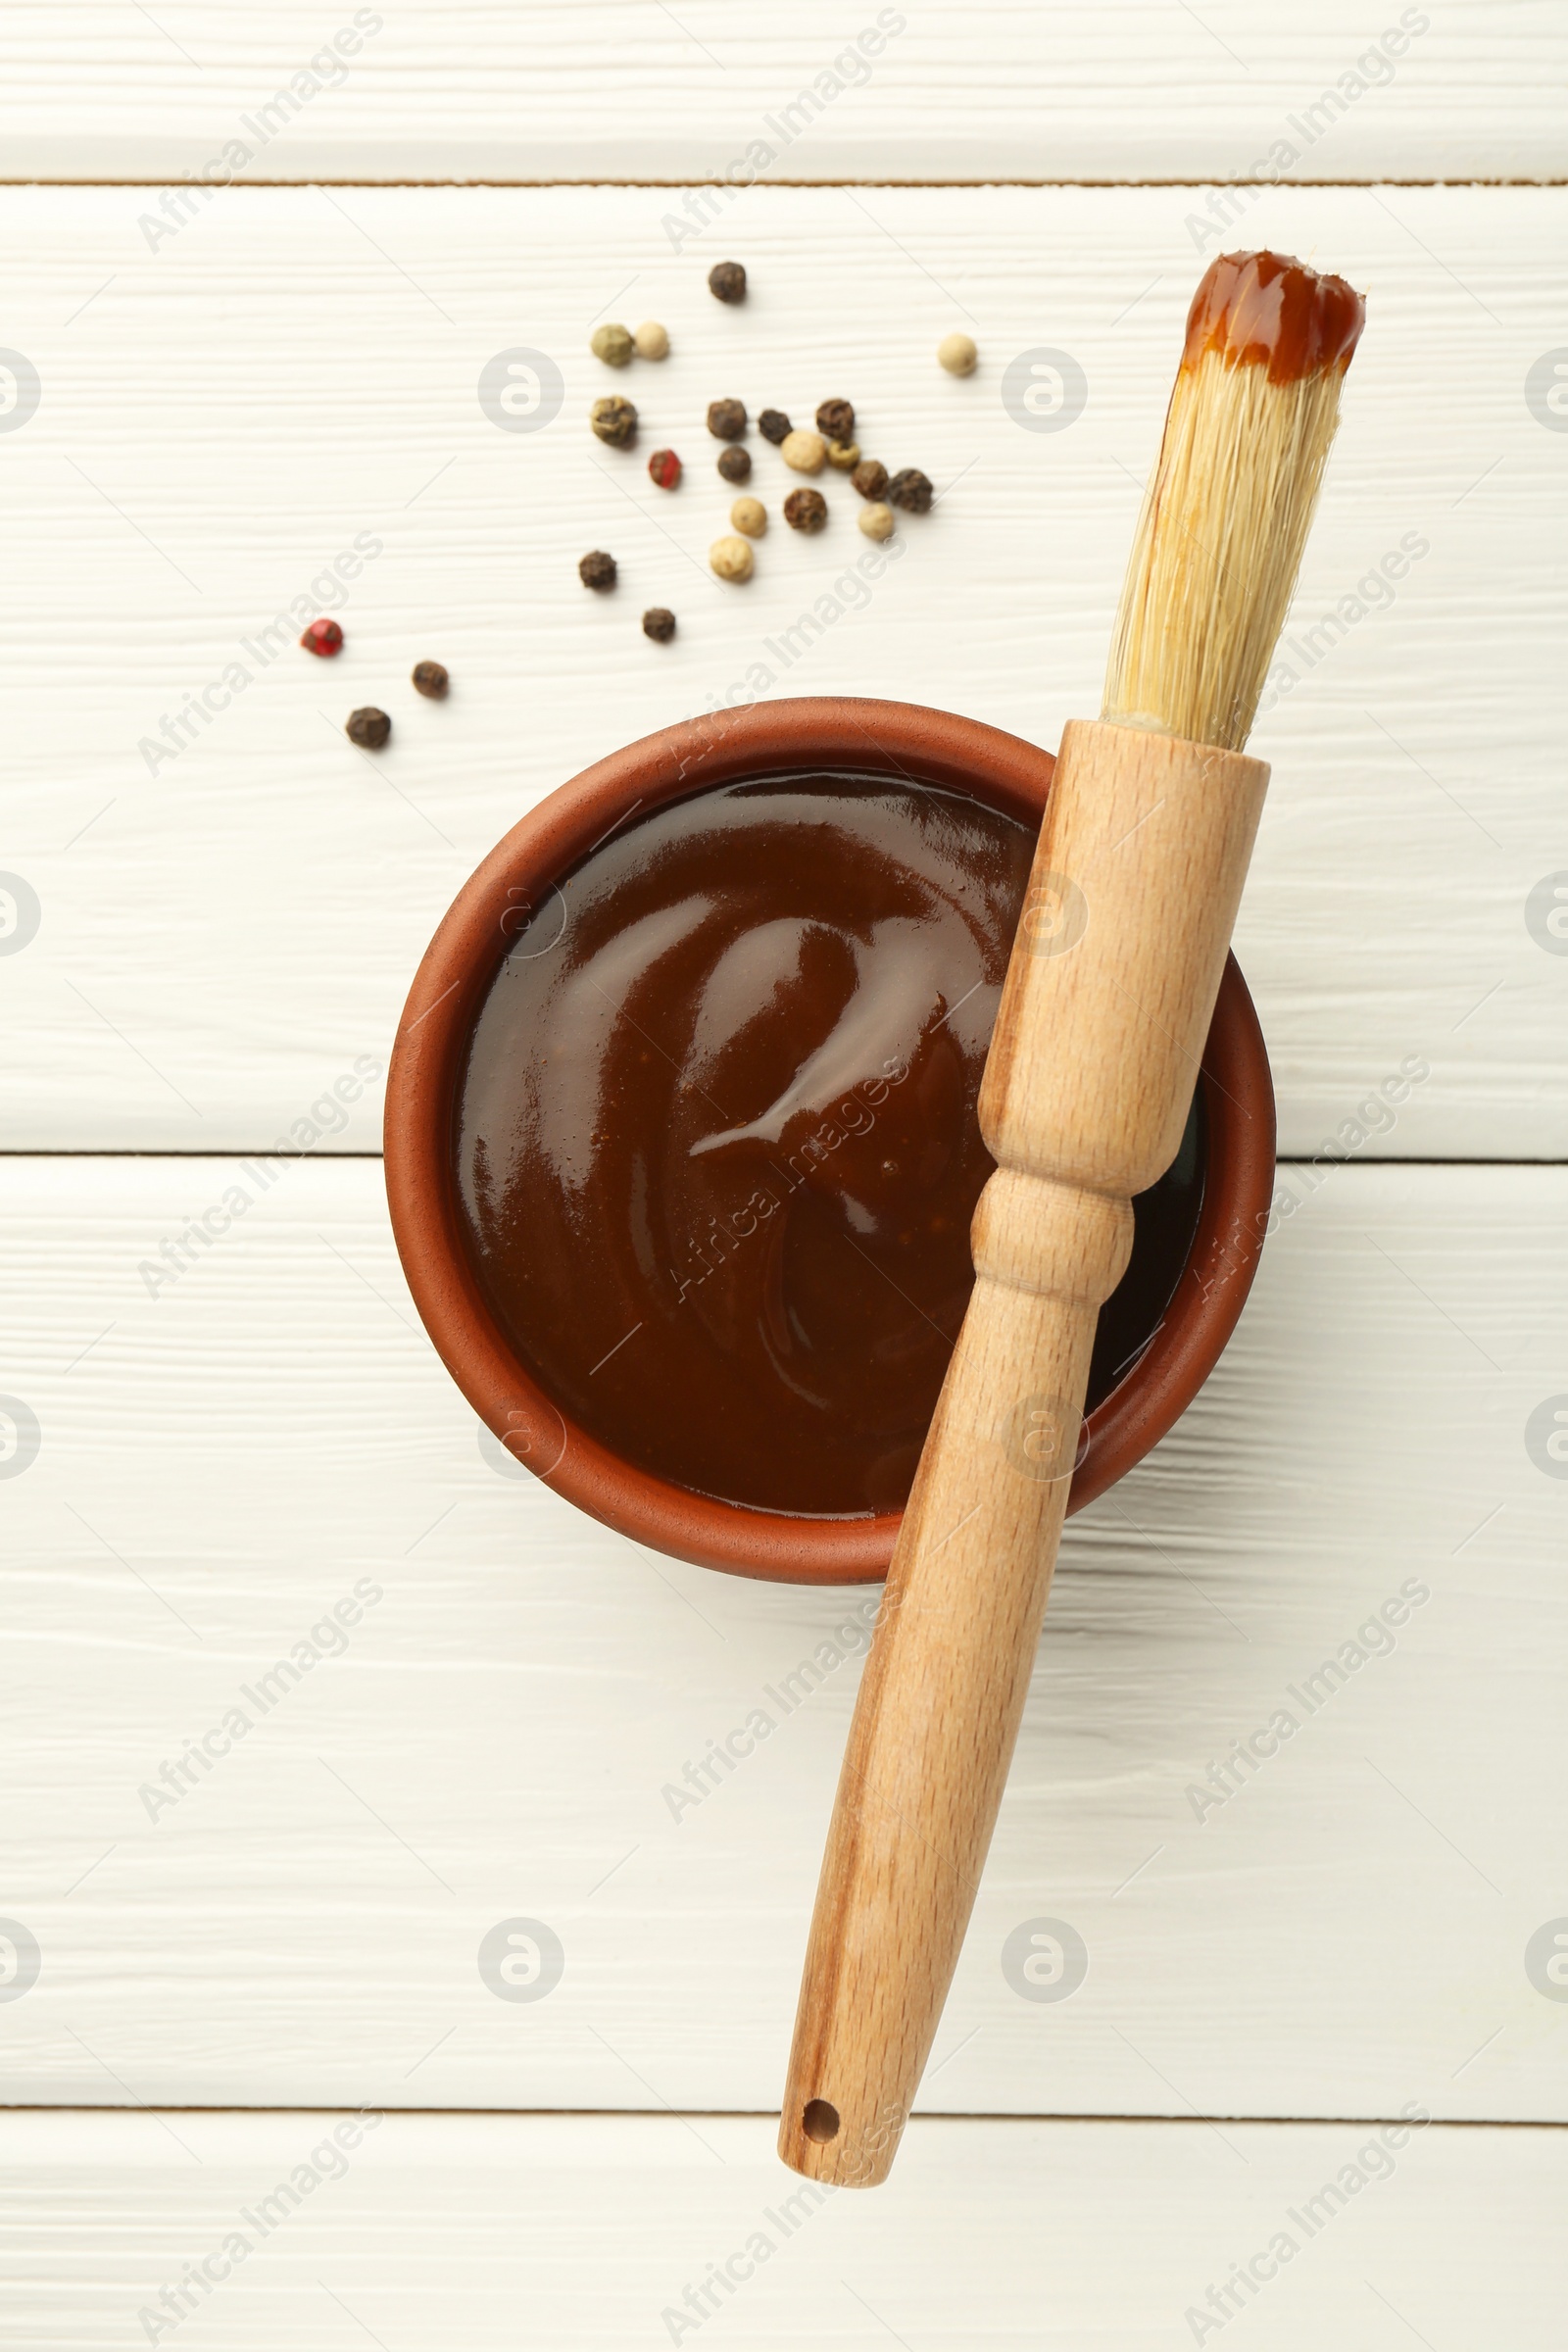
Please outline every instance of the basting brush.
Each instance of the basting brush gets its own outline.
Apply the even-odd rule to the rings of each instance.
[[[1125,1270],[1133,1230],[1132,1202],[1173,1160],[1186,1121],[1270,771],[1243,750],[1296,580],[1365,305],[1346,282],[1268,252],[1216,259],[1199,288],[1116,616],[1101,719],[1066,726],[980,1094],[981,1133],[998,1163],[972,1222],[975,1286],[909,1496],[852,1726],[816,1897],[781,2120],[779,2152],[799,2173],[843,2185],[886,2179],[925,2065],[969,1918],[1017,1734],[1067,1501],[1098,1312]]]

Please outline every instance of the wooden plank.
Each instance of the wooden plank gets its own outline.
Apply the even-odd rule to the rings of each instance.
[[[13,1159],[0,1165],[1,1387],[37,1417],[37,1457],[2,1481],[8,1877],[0,1905],[41,1947],[37,1983],[0,2009],[8,2097],[26,2101],[764,2108],[778,2099],[815,1873],[874,1593],[756,1586],[653,1557],[489,1462],[400,1285],[374,1163],[324,1159],[289,1167],[172,1281],[149,1292],[138,1270],[195,1214],[256,1181],[233,1162]],[[1349,1167],[1329,1171],[1279,1227],[1233,1347],[1185,1421],[1148,1462],[1069,1528],[1009,1792],[922,2104],[931,2110],[1317,2116],[1395,2113],[1411,2096],[1445,2117],[1561,2119],[1568,2081],[1560,2009],[1526,1970],[1529,1939],[1564,1913],[1559,1806],[1567,1754],[1562,1484],[1526,1425],[1567,1388],[1568,1176],[1558,1169]],[[1088,1979],[1057,2002],[1020,1995],[1017,1949],[1040,1920],[1065,1921],[1088,1948]],[[493,1989],[516,1920],[544,1922],[565,1958],[548,1997],[516,2003]],[[180,1758],[209,1733],[212,1769]]]
[[[8,177],[177,179],[207,167],[262,179],[692,179],[764,172],[771,179],[1160,179],[1240,176],[1258,166],[1318,181],[1562,175],[1564,32],[1558,12],[1522,0],[1390,9],[1372,18],[1346,0],[1281,13],[1251,0],[1214,0],[1198,12],[1128,0],[1037,9],[1011,1],[852,11],[804,0],[782,16],[689,0],[676,12],[605,0],[497,10],[476,4],[340,10],[338,24],[310,9],[172,0],[155,12],[70,0],[8,12],[3,107]]]
[[[111,2352],[149,2338],[210,2352],[338,2352],[354,2341],[475,2351],[525,2337],[542,2352],[719,2340],[770,2352],[808,2341],[839,2349],[895,2341],[918,2348],[1113,2344],[1140,2352],[1221,2339],[1236,2319],[1278,2352],[1389,2352],[1401,2342],[1507,2344],[1510,2352],[1554,2352],[1560,2338],[1560,2212],[1568,2178],[1568,2135],[1552,2131],[1385,2127],[915,2121],[889,2185],[861,2196],[800,2182],[776,2162],[768,2119],[698,2117],[28,2114],[8,2117],[3,2169],[16,2251],[9,2257],[14,2340],[37,2351]]]
[[[0,440],[0,482],[16,577],[0,698],[10,754],[2,867],[21,875],[42,906],[37,937],[0,961],[10,1073],[0,1132],[12,1148],[247,1150],[284,1134],[361,1054],[382,1061],[416,956],[459,881],[523,808],[607,749],[731,695],[853,692],[937,702],[1053,744],[1066,715],[1096,709],[1114,598],[1199,256],[1243,235],[1317,253],[1372,285],[1372,314],[1279,682],[1253,743],[1277,769],[1238,941],[1275,1056],[1285,1150],[1310,1152],[1411,1060],[1432,1070],[1397,1110],[1362,1114],[1367,1149],[1386,1154],[1559,1155],[1568,1098],[1567,960],[1526,926],[1531,890],[1564,866],[1555,679],[1564,617],[1557,495],[1564,442],[1525,406],[1525,370],[1561,338],[1565,196],[1534,190],[1277,191],[1221,231],[1193,190],[757,190],[735,231],[754,274],[744,311],[711,302],[702,280],[716,244],[668,253],[665,190],[244,190],[220,198],[148,253],[145,190],[0,191],[10,272],[6,334],[41,374],[38,412]],[[874,584],[848,568],[866,554],[843,487],[821,541],[774,529],[744,591],[711,579],[705,552],[726,514],[702,418],[718,391],[806,412],[839,385],[855,394],[868,450],[926,466],[946,495]],[[559,419],[534,436],[496,429],[474,394],[484,365],[521,343],[557,356],[567,387]],[[1086,370],[1088,405],[1068,432],[1021,430],[1000,396],[1007,364],[1044,344]],[[673,498],[585,430],[588,400],[612,380],[643,404],[646,447],[672,440],[690,468]],[[665,317],[674,355],[618,379],[584,348],[596,314]],[[294,619],[338,599],[350,644],[334,664],[294,650]],[[342,716],[368,700],[395,713],[393,746],[377,761],[343,741]],[[956,382],[934,365],[939,333],[970,318],[985,348],[978,375]],[[584,593],[573,567],[593,543],[620,558],[614,597]],[[420,704],[407,671],[432,654],[454,670],[449,704]],[[649,645],[636,617],[653,601],[679,611],[674,646]],[[324,1148],[375,1148],[371,1098]],[[837,614],[798,658],[779,647],[801,612]],[[788,479],[760,441],[755,483],[775,507]],[[209,687],[214,715],[176,719]]]

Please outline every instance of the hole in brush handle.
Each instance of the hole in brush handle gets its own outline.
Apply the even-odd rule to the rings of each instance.
[[[838,2135],[841,2123],[839,2112],[831,2103],[820,2098],[812,2098],[806,2106],[802,2119],[804,2132],[808,2139],[818,2145],[830,2142]]]

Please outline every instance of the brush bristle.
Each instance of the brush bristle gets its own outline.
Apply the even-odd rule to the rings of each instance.
[[[1340,388],[1364,320],[1364,304],[1343,279],[1317,274],[1281,256],[1224,256],[1210,267],[1190,308],[1187,343],[1129,562],[1107,667],[1103,716],[1222,748],[1241,749],[1247,740],[1296,581],[1339,414]]]

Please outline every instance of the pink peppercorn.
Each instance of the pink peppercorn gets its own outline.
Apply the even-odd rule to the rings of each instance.
[[[657,486],[669,491],[676,487],[682,475],[682,462],[672,450],[657,450],[650,459],[648,468],[650,476]]]
[[[318,657],[333,657],[341,650],[345,636],[340,625],[333,619],[320,617],[308,624],[299,641],[302,647]]]

